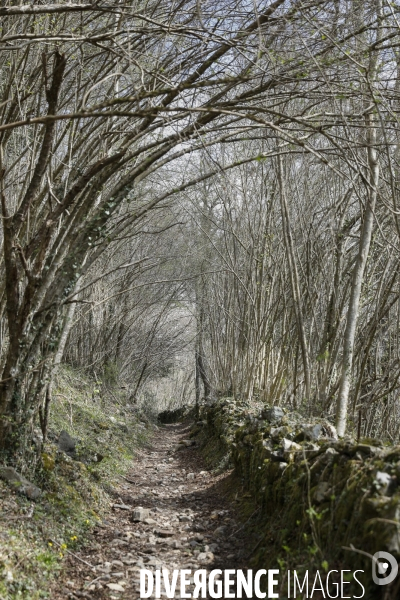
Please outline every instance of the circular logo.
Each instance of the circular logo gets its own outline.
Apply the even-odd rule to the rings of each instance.
[[[387,585],[394,581],[398,573],[398,564],[396,558],[388,552],[380,551],[373,555],[372,559],[372,575],[374,583],[378,585]]]

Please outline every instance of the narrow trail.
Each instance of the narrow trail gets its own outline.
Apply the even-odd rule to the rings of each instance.
[[[188,439],[189,429],[187,425],[177,424],[164,426],[156,431],[150,446],[139,453],[132,469],[115,492],[115,505],[101,525],[97,527],[88,545],[74,556],[69,556],[60,578],[50,596],[56,600],[70,598],[114,599],[139,599],[139,572],[144,568],[151,570],[165,568],[171,571],[175,569],[233,569],[242,568],[247,554],[240,526],[235,519],[234,503],[227,501],[229,473],[215,475],[208,472],[196,447],[190,446],[177,449],[179,443]],[[133,515],[145,520],[133,522]],[[178,585],[175,597],[180,598]],[[132,511],[137,507],[150,511],[142,510]]]

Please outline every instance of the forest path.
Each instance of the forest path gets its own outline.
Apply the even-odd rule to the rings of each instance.
[[[67,559],[60,577],[51,594],[52,599],[80,598],[105,599],[139,599],[139,572],[144,568],[154,571],[164,567],[170,572],[175,569],[209,569],[239,569],[247,554],[240,525],[234,518],[235,509],[229,501],[232,482],[229,472],[217,475],[208,472],[196,446],[187,447],[181,442],[189,439],[189,428],[186,424],[164,425],[156,431],[148,448],[138,452],[136,460],[126,479],[122,478],[119,488],[115,490],[115,504],[100,526],[96,528],[87,546]],[[137,516],[143,520],[134,523],[132,508],[148,509],[150,513],[138,509]],[[175,597],[181,598],[178,584]],[[179,442],[184,447],[178,450]]]

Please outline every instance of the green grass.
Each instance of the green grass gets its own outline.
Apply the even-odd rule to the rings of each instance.
[[[37,475],[36,482],[44,492],[40,500],[34,504],[33,516],[29,517],[32,503],[25,498],[15,494],[0,480],[0,600],[37,600],[50,597],[48,590],[52,580],[59,573],[67,550],[73,551],[84,544],[93,527],[109,508],[113,487],[132,464],[135,449],[145,441],[151,429],[133,411],[124,394],[118,387],[108,388],[64,366],[59,372],[55,386],[49,426],[49,441],[44,447],[42,457],[42,468]],[[63,429],[79,441],[77,448],[79,456],[77,461],[58,451],[54,442]],[[99,462],[94,461],[101,454],[103,459]]]

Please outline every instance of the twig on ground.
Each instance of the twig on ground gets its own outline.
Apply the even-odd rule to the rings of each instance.
[[[123,479],[129,483],[134,484],[132,485],[137,485],[136,482],[122,475],[119,476],[123,478]]]
[[[229,539],[234,535],[243,529],[247,524],[253,517],[258,511],[259,513],[259,508],[257,508],[252,514],[249,518],[241,527],[236,530],[226,538]]]
[[[248,554],[246,558],[249,559],[253,554],[257,548],[258,548],[262,541],[264,541],[266,537],[266,534],[262,536],[257,543],[252,549],[250,553]]]
[[[103,574],[97,577],[93,580],[90,582],[84,583],[85,587],[89,587],[98,581],[104,578],[105,578],[105,574]]]
[[[1,516],[1,518],[8,521],[19,520],[23,520],[32,518],[34,511],[34,505],[31,505],[28,511],[25,515],[17,515],[8,517],[5,515]]]
[[[357,549],[352,545],[354,544],[350,544],[350,547],[343,546],[342,549],[352,551],[366,556],[370,558],[371,558],[371,560],[377,564],[378,561],[377,560],[374,556],[367,552],[362,550]]]
[[[61,548],[67,553],[75,558],[79,561],[88,566],[92,569],[95,569],[95,567],[83,559],[82,559],[78,556],[67,549],[61,547],[63,546],[53,539],[49,538],[51,542],[55,544],[59,547]]]

